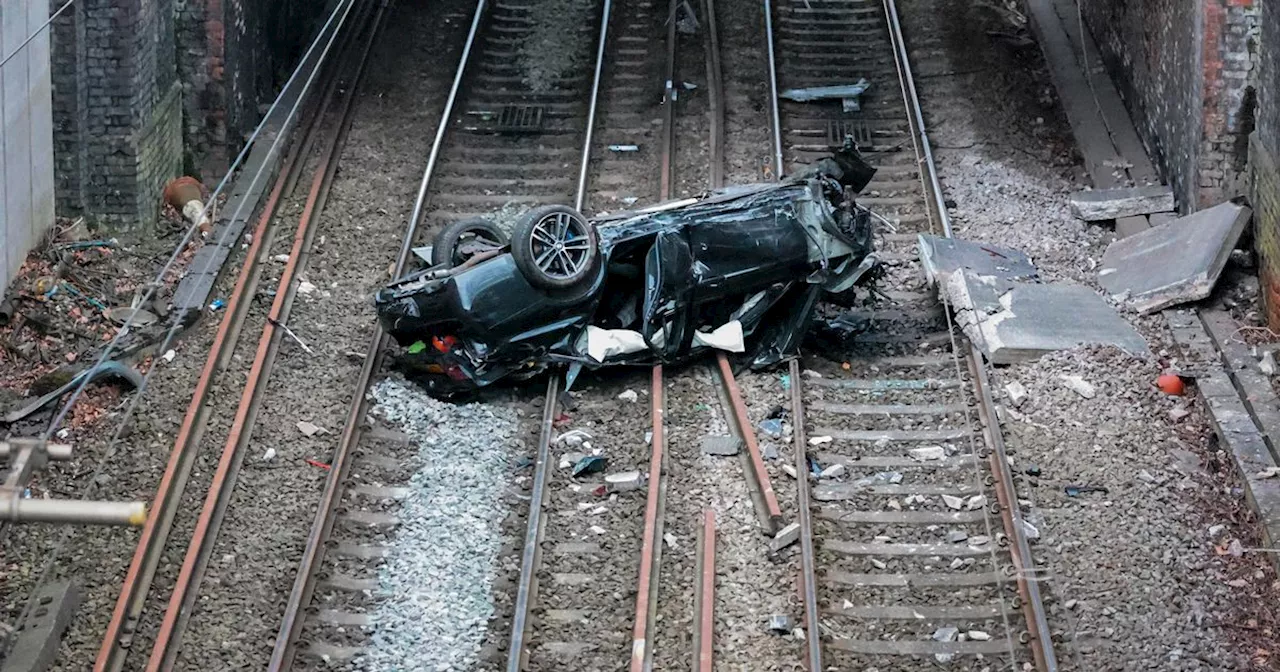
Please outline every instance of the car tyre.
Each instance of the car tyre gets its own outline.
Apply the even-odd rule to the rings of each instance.
[[[474,256],[488,249],[498,249],[507,245],[509,241],[507,235],[496,223],[482,217],[474,217],[454,222],[438,233],[433,242],[432,265],[444,265],[451,268],[461,265]],[[467,249],[470,244],[473,249]]]
[[[511,251],[517,268],[531,285],[546,290],[563,290],[573,288],[594,278],[599,256],[598,239],[595,228],[578,210],[562,205],[549,205],[535,208],[522,215],[515,228],[511,242]]]

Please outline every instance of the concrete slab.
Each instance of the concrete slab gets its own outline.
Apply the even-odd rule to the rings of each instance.
[[[1070,204],[1074,215],[1083,220],[1092,222],[1116,219],[1172,210],[1175,206],[1172,189],[1166,186],[1156,185],[1130,188],[1100,189],[1079,192],[1070,197]]]
[[[1104,254],[1098,282],[1112,295],[1122,296],[1125,304],[1143,315],[1169,306],[1205,298],[1209,295],[1251,214],[1249,207],[1232,203],[1225,203],[1116,241],[1109,246]]]
[[[957,270],[968,270],[980,275],[1012,280],[1019,279],[1035,279],[1038,275],[1038,271],[1027,255],[1017,250],[952,238],[943,238],[926,234],[919,234],[918,239],[921,260],[930,284],[945,285]]]
[[[1129,216],[1116,219],[1115,230],[1116,239],[1125,238],[1149,229],[1152,225],[1147,217],[1139,215],[1137,216]]]
[[[952,276],[945,288],[956,312],[956,320],[971,340],[994,364],[1006,364],[1035,359],[1046,353],[1084,345],[1111,345],[1137,356],[1147,356],[1149,352],[1145,341],[1124,318],[1091,289],[1082,286],[1026,283],[963,271]]]

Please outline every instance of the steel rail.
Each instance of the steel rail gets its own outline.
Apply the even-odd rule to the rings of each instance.
[[[1003,439],[990,390],[990,384],[980,351],[971,343],[967,359],[972,379],[982,410],[980,417],[988,446],[988,456],[995,479],[995,487],[1005,530],[1012,542],[1010,552],[1017,579],[1017,587],[1022,600],[1022,606],[1027,623],[1037,670],[1041,672],[1057,672],[1058,665],[1044,606],[1038,583],[1039,574],[1025,534],[1021,512]]]
[[[721,62],[720,43],[715,12],[715,0],[704,0],[705,21],[707,26],[706,35],[708,91],[710,126],[709,154],[710,170],[709,180],[711,190],[723,188],[725,167],[724,158],[724,83]]]
[[[663,465],[666,447],[663,366],[655,365],[651,373],[651,400],[652,440],[641,554],[641,562],[639,571],[631,658],[629,668],[630,672],[648,672],[652,664],[652,651],[651,640],[658,585],[655,579],[658,573],[661,549],[660,543],[664,492]]]
[[[590,158],[594,134],[596,114],[598,103],[598,95],[605,59],[609,23],[611,18],[612,0],[604,0],[594,73],[580,167],[575,199],[575,209],[581,212],[585,202]]]
[[[805,617],[806,665],[810,672],[823,671],[821,635],[819,627],[820,615],[817,598],[816,577],[816,559],[812,533],[812,518],[807,458],[807,441],[804,428],[804,408],[800,366],[798,358],[792,358],[789,364],[789,373],[791,384],[791,407],[798,503],[797,521],[800,526],[801,568],[801,592]]]
[[[216,541],[243,457],[244,448],[252,434],[259,399],[272,368],[271,346],[277,335],[277,326],[288,319],[289,306],[296,291],[294,280],[303,265],[307,244],[311,241],[334,175],[361,81],[382,22],[386,5],[380,2],[368,28],[368,37],[355,65],[339,111],[339,126],[323,149],[299,222],[288,261],[283,270],[234,418],[201,510],[147,664],[147,672],[172,669],[181,641],[182,629],[197,596],[208,554]]]
[[[349,470],[352,449],[359,442],[360,424],[366,410],[365,391],[369,388],[374,374],[382,365],[386,335],[380,324],[375,324],[356,386],[359,393],[353,396],[337,447],[333,454],[325,484],[281,621],[268,669],[273,672],[290,668],[296,653],[296,645],[304,620],[302,615],[314,592],[316,571],[323,560],[325,540],[329,537],[334,521],[333,514],[340,499],[341,489]],[[394,267],[392,275],[399,277],[408,261],[426,203],[426,198],[456,103],[462,82],[487,5],[487,0],[478,0],[470,28],[440,120],[427,163]]]
[[[772,127],[774,162],[774,174],[773,179],[778,180],[782,179],[784,168],[782,149],[782,135],[781,131],[777,73],[772,12],[772,0],[764,0],[765,40],[767,48],[770,92],[770,116]]]
[[[986,440],[1005,532],[1012,541],[1011,554],[1037,669],[1043,672],[1057,672],[1058,665],[1041,593],[1039,589],[1037,569],[1026,536],[1014,485],[982,355],[976,346],[970,343],[966,359],[981,408],[980,416]],[[890,35],[909,116],[915,132],[914,140],[919,160],[923,185],[932,198],[932,209],[945,237],[952,237],[953,233],[932,151],[895,0],[884,0]]]
[[[719,374],[728,400],[734,423],[747,450],[748,474],[754,488],[759,494],[759,504],[764,507],[759,513],[765,531],[771,536],[777,532],[780,526],[783,516],[764,461],[754,429],[739,386],[736,381],[726,354],[722,351],[717,351],[716,356]]]
[[[697,552],[695,563],[695,574],[698,585],[695,595],[694,613],[697,619],[697,624],[694,631],[692,665],[693,672],[713,672],[714,632],[715,551],[716,545],[715,510],[707,508],[703,512],[703,523],[698,529]]]
[[[677,92],[674,84],[676,50],[678,37],[677,22],[679,0],[669,0],[667,47],[667,60],[665,74],[663,106],[663,130],[661,142],[659,201],[665,201],[671,198],[674,178],[673,173],[674,168],[675,134],[674,123]]]
[[[265,240],[269,238],[285,184],[301,167],[301,151],[316,130],[318,120],[328,108],[335,90],[331,80],[322,97],[304,123],[301,140],[292,144],[277,179],[259,216],[245,262],[240,271],[181,425],[156,494],[156,504],[152,507],[131,561],[94,665],[95,671],[118,670],[123,667],[132,635],[130,631],[140,616],[176,513],[176,509],[194,463],[195,452],[207,423],[208,415],[207,399],[214,378],[223,366],[223,351],[229,351],[243,325],[250,303],[244,299],[253,295],[265,253]],[[346,31],[339,53],[346,49],[350,39],[350,33]],[[322,62],[316,68],[329,67]]]

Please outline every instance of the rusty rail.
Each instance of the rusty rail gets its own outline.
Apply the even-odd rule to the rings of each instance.
[[[791,408],[798,501],[797,521],[800,526],[801,566],[800,586],[805,618],[806,664],[808,670],[815,672],[825,669],[822,664],[821,634],[818,626],[820,617],[816,589],[816,562],[812,531],[812,517],[810,497],[809,468],[807,462],[807,439],[804,429],[804,407],[799,359],[792,359],[789,364],[789,373],[791,384]]]
[[[693,667],[694,672],[711,672],[713,668],[715,563],[716,533],[715,514],[713,509],[703,509],[703,523],[699,530],[695,573],[698,583],[695,599],[694,612],[697,618],[693,641],[694,646]]]
[[[642,541],[641,561],[638,579],[631,662],[629,668],[631,672],[645,672],[650,668],[652,653],[651,641],[658,586],[656,579],[660,562],[663,519],[662,515],[665,483],[662,473],[665,456],[665,409],[663,375],[663,366],[657,365],[652,368],[651,384],[652,445]]]
[[[722,383],[729,400],[734,422],[746,448],[749,465],[750,485],[759,496],[759,514],[765,531],[771,535],[777,532],[783,518],[781,510],[767,470],[765,466],[755,431],[753,427],[739,386],[733,374],[729,361],[723,351],[717,351],[717,363]]]
[[[184,489],[192,468],[197,448],[207,422],[208,409],[205,404],[214,377],[222,367],[223,353],[232,347],[247,313],[248,302],[243,299],[254,294],[263,245],[275,214],[286,182],[300,167],[300,148],[307,145],[336,90],[334,79],[329,82],[313,113],[308,115],[302,131],[302,141],[293,143],[257,222],[251,244],[231,295],[177,436],[155,497],[155,502],[145,523],[94,663],[95,672],[115,671],[123,668],[135,627],[141,614]],[[350,32],[343,32],[342,53],[349,43]],[[327,66],[323,54],[316,71]],[[354,5],[353,1],[346,6],[348,13]]]

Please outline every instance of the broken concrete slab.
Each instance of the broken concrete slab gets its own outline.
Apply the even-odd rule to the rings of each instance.
[[[701,448],[703,454],[714,456],[733,456],[739,454],[742,444],[742,440],[735,436],[723,435],[713,435],[703,437]]]
[[[1147,217],[1139,215],[1117,218],[1115,225],[1115,233],[1117,239],[1128,237],[1149,229],[1152,225]]]
[[[967,269],[981,275],[1012,280],[1037,278],[1038,271],[1027,255],[1017,250],[952,238],[946,238],[920,233],[918,240],[921,261],[930,284],[946,284],[956,271]]]
[[[1122,298],[1124,304],[1144,315],[1169,306],[1205,298],[1210,294],[1251,214],[1250,207],[1227,202],[1116,241],[1109,246],[1104,254],[1098,282],[1111,294]]]
[[[1035,359],[1046,353],[1086,345],[1111,345],[1137,356],[1147,356],[1149,352],[1145,341],[1128,322],[1091,289],[1082,286],[1021,283],[964,271],[953,276],[945,289],[956,312],[956,321],[993,364],[1006,364]]]
[[[1124,217],[1146,215],[1153,213],[1174,210],[1174,197],[1171,188],[1167,186],[1156,185],[1126,188],[1102,189],[1079,192],[1069,199],[1074,216],[1086,221],[1116,220]]]

